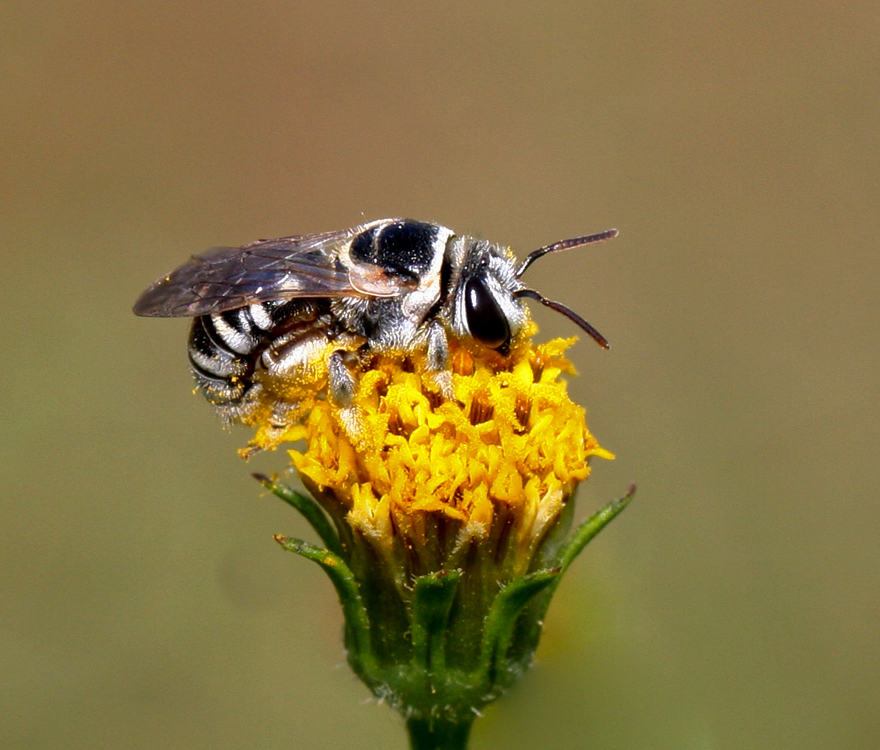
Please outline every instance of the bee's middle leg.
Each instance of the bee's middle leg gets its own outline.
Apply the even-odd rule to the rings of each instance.
[[[364,438],[364,416],[361,409],[353,403],[357,388],[357,382],[346,363],[346,357],[350,353],[339,350],[332,353],[328,361],[328,393],[330,401],[339,408],[339,419],[348,438],[354,442],[358,442]]]
[[[328,389],[331,400],[337,405],[341,407],[351,406],[356,392],[357,382],[345,362],[345,352],[340,350],[332,353],[329,358],[328,365]]]

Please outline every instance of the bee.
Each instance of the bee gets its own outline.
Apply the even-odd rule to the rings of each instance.
[[[349,407],[355,395],[357,363],[376,353],[421,354],[445,398],[452,399],[449,338],[474,343],[505,355],[528,319],[522,299],[530,298],[568,317],[605,349],[608,341],[574,311],[526,287],[519,279],[532,263],[546,254],[608,240],[618,235],[615,229],[553,243],[531,252],[519,265],[507,247],[459,234],[443,226],[407,219],[380,219],[347,230],[256,241],[238,248],[216,248],[193,258],[151,285],[136,302],[132,311],[142,317],[193,317],[188,346],[189,361],[198,388],[226,421],[243,421],[255,409],[267,384],[292,376],[301,378],[316,370],[326,375],[327,396],[340,407]],[[295,405],[277,400],[272,418],[278,431],[285,429]]]

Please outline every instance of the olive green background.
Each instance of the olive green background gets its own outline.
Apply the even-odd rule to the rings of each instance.
[[[261,456],[246,466],[235,454],[248,432],[226,430],[193,391],[184,354],[187,322],[137,319],[129,311],[141,289],[196,251],[273,236],[343,228],[367,219],[408,215],[509,244],[520,254],[557,239],[617,226],[622,235],[612,243],[545,259],[528,271],[529,284],[578,310],[613,342],[609,353],[582,339],[571,353],[581,374],[570,387],[615,462],[598,462],[580,497],[582,515],[639,481],[637,501],[589,547],[559,591],[534,671],[476,724],[472,748],[604,748],[867,750],[880,744],[880,496],[878,388],[880,191],[880,6],[875,2],[591,2],[583,3],[31,2],[0,7],[0,133],[3,357],[2,542],[0,546],[0,747],[108,750],[406,747],[400,719],[374,704],[343,663],[336,598],[316,567],[279,549],[271,533],[309,534],[294,512],[262,494],[248,472],[283,470],[284,455]],[[537,309],[543,336],[575,333],[569,321]]]

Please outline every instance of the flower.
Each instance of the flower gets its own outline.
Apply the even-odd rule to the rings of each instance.
[[[561,574],[588,541],[625,506],[629,496],[606,507],[581,526],[568,540],[575,488],[590,474],[589,457],[613,458],[588,431],[584,410],[570,400],[563,374],[575,374],[564,353],[575,339],[555,339],[535,347],[530,340],[536,329],[531,322],[505,355],[463,342],[451,342],[451,389],[416,355],[378,354],[360,367],[353,403],[341,407],[323,396],[327,369],[319,364],[298,380],[266,389],[267,401],[248,418],[258,429],[252,446],[269,449],[287,441],[302,445],[289,451],[293,465],[315,501],[261,475],[264,485],[305,513],[327,548],[277,536],[280,544],[321,564],[337,588],[346,618],[345,640],[350,665],[376,695],[404,713],[413,739],[419,734],[460,736],[462,748],[475,713],[496,698],[529,666],[538,642],[543,616]],[[278,391],[295,404],[296,423],[280,431],[270,418]]]

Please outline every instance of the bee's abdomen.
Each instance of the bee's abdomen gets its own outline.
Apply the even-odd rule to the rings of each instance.
[[[313,322],[318,315],[318,302],[311,300],[291,300],[260,303],[237,309],[194,318],[189,339],[188,352],[191,368],[199,389],[208,401],[215,406],[222,415],[231,419],[241,416],[242,408],[255,388],[255,376],[262,354],[276,338],[298,325]]]

